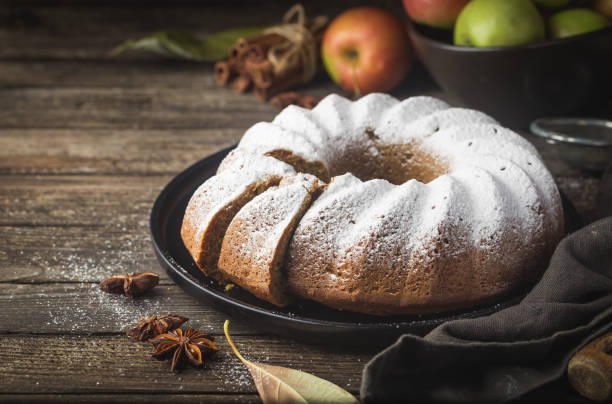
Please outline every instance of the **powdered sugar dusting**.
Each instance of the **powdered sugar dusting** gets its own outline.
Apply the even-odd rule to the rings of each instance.
[[[171,300],[169,296],[142,297],[137,299],[131,299],[125,296],[117,295],[112,295],[102,292],[97,284],[79,284],[79,293],[85,296],[87,302],[85,306],[76,302],[72,304],[67,300],[62,305],[44,295],[38,301],[41,306],[41,311],[50,313],[47,325],[52,325],[54,329],[60,329],[75,332],[98,332],[124,330],[136,322],[139,317],[163,313],[165,307],[171,307]],[[73,290],[75,285],[66,285],[68,289]],[[105,321],[99,321],[102,316]]]
[[[234,219],[236,223],[240,224],[237,230],[245,236],[240,238],[243,244],[231,246],[249,255],[249,259],[257,265],[270,266],[283,234],[299,212],[317,183],[315,176],[300,174],[296,176],[286,177],[279,186],[269,189],[252,200],[244,206]]]
[[[434,245],[454,244],[447,256],[486,249],[489,254],[476,257],[483,268],[498,267],[494,260],[508,251],[528,247],[533,240],[557,239],[562,228],[560,197],[552,179],[534,148],[520,136],[498,125],[494,119],[478,111],[450,107],[441,101],[428,97],[414,97],[400,102],[385,94],[370,94],[355,102],[333,95],[326,97],[311,111],[295,107],[286,108],[272,123],[259,123],[246,133],[239,146],[260,153],[278,149],[287,150],[307,160],[321,162],[333,176],[345,171],[350,164],[387,155],[378,147],[410,146],[432,158],[447,162],[448,172],[426,184],[413,180],[397,186],[379,178],[363,182],[349,174],[336,176],[327,189],[304,215],[297,227],[290,245],[288,269],[291,277],[292,267],[303,266],[311,271],[324,271],[312,276],[331,279],[330,285],[342,278],[345,264],[350,261],[365,263],[381,261],[380,272],[403,266],[409,268],[414,260],[433,259],[441,254]],[[380,275],[354,273],[352,278],[370,279]],[[270,212],[259,212],[263,217]]]
[[[236,158],[236,165],[227,167],[221,172],[204,183],[195,191],[189,202],[185,217],[185,222],[196,224],[198,229],[194,238],[198,240],[206,229],[210,221],[217,213],[244,193],[249,186],[265,180],[266,176],[282,176],[294,174],[295,170],[289,165],[274,158],[261,155],[245,153],[241,154],[242,158]]]

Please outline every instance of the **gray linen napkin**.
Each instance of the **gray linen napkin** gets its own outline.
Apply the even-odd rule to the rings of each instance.
[[[406,334],[399,338],[397,342],[375,356],[364,368],[361,395],[365,403],[384,402],[505,402],[518,398],[528,392],[564,376],[568,361],[579,347],[612,329],[612,216],[598,221],[568,236],[559,244],[543,277],[527,296],[518,304],[485,317],[450,321],[439,326],[424,337]]]

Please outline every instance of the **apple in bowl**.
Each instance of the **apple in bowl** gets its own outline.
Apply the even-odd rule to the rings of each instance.
[[[463,8],[471,0],[403,0],[404,7],[411,20],[415,22],[437,28],[451,29],[453,26],[459,14]]]
[[[332,79],[344,89],[356,94],[365,94],[373,92],[387,92],[399,84],[404,79],[412,64],[412,54],[410,44],[405,25],[394,15],[387,11],[374,7],[358,7],[343,12],[331,22],[324,35],[321,48],[323,64]]]

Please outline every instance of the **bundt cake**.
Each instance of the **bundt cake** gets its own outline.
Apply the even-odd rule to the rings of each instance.
[[[184,243],[201,269],[216,279],[234,282],[261,298],[278,305],[287,304],[290,295],[313,300],[335,308],[379,315],[426,313],[464,308],[487,302],[511,292],[539,277],[563,232],[563,218],[559,192],[534,147],[522,137],[498,125],[493,118],[477,111],[449,107],[446,103],[429,97],[412,97],[401,102],[385,94],[371,94],[354,102],[333,94],[325,98],[312,111],[293,106],[286,107],[271,123],[261,122],[248,129],[236,149],[225,158],[217,173],[195,192],[188,205],[181,233]],[[304,191],[292,185],[281,184],[284,178],[296,178],[296,173],[319,177],[320,182]]]

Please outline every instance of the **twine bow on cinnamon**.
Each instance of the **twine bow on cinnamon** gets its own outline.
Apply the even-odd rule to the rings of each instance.
[[[303,82],[307,82],[316,74],[318,59],[318,51],[317,42],[313,33],[322,29],[328,23],[328,17],[324,16],[318,16],[313,19],[307,27],[306,22],[305,10],[302,4],[298,3],[291,7],[286,13],[283,18],[283,23],[265,30],[264,33],[269,34],[276,34],[283,37],[287,40],[271,47],[268,51],[268,59],[271,63],[274,69],[274,74],[279,76],[291,68],[301,64],[303,76]]]

